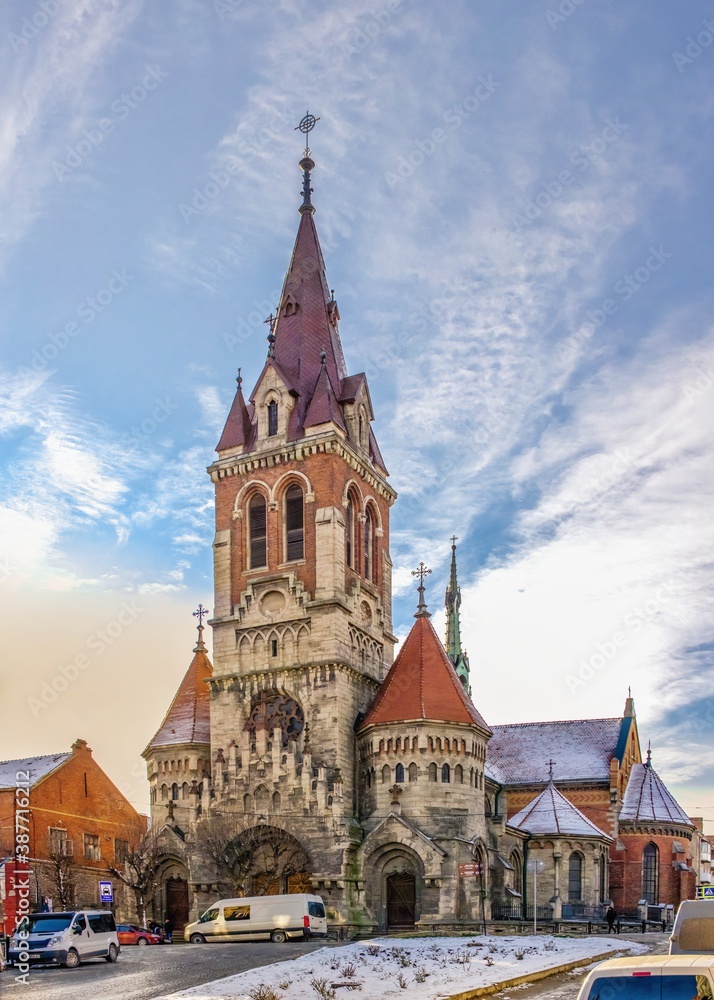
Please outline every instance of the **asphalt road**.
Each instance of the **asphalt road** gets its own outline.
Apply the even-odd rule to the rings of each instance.
[[[29,985],[15,982],[16,969],[8,969],[0,974],[0,996],[4,998],[41,998],[45,1000],[126,1000],[147,1000],[278,961],[288,961],[330,944],[314,942],[287,942],[279,946],[270,942],[226,944],[208,944],[200,946],[181,944],[141,947],[123,947],[118,962],[112,966],[103,960],[89,962],[75,969],[32,967],[29,976]]]

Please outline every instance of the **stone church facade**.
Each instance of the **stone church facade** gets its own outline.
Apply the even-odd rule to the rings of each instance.
[[[467,927],[493,916],[523,914],[528,856],[543,855],[547,862],[538,901],[559,916],[574,892],[583,906],[597,907],[610,897],[614,853],[627,849],[618,821],[633,766],[642,766],[632,703],[621,720],[584,720],[579,753],[573,754],[566,723],[545,723],[531,741],[516,727],[489,727],[470,698],[469,661],[461,647],[455,546],[446,598],[448,627],[446,649],[432,627],[422,588],[413,628],[394,660],[391,604],[390,513],[396,498],[372,428],[374,415],[365,374],[348,374],[340,338],[338,305],[328,285],[314,218],[309,176],[314,165],[306,150],[299,229],[277,312],[271,319],[267,360],[247,400],[241,377],[209,474],[215,484],[213,663],[208,659],[201,622],[193,659],[161,726],[144,752],[151,791],[152,825],[160,830],[165,853],[154,913],[181,925],[228,891],[227,880],[205,850],[206,833],[217,816],[231,821],[235,835],[297,845],[301,865],[260,867],[260,852],[241,885],[245,893],[314,890],[324,897],[330,920],[347,933],[401,927]],[[684,814],[664,824],[659,853],[666,853],[670,840],[688,841]]]

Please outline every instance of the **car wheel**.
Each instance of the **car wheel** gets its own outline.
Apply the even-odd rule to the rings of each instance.
[[[274,943],[281,944],[287,942],[287,935],[285,931],[279,930],[274,930],[271,934],[271,941]]]
[[[147,939],[144,937],[140,937],[136,942],[138,946],[146,946],[148,943]]]
[[[118,958],[118,950],[115,944],[111,943],[109,946],[108,954],[105,956],[105,960],[110,963],[116,962]]]
[[[206,942],[205,937],[199,933],[195,933],[190,936],[190,943],[195,944],[202,944]]]
[[[73,949],[68,951],[65,961],[65,967],[73,969],[79,966],[80,960],[78,953]]]

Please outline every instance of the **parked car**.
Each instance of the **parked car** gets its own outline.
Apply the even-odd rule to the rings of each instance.
[[[136,925],[125,924],[121,924],[116,926],[120,945],[134,945],[145,946],[151,944],[159,944],[163,943],[163,936]]]
[[[32,913],[22,918],[11,938],[8,955],[10,964],[23,963],[27,961],[76,968],[81,962],[93,958],[103,958],[108,962],[115,962],[121,952],[113,913],[106,911],[84,910],[84,911]]]
[[[587,976],[578,995],[578,1000],[714,1000],[714,955],[703,956],[683,955],[654,955],[642,957],[631,957],[608,960],[596,966]]]
[[[307,894],[284,894],[219,900],[202,915],[198,921],[188,924],[184,929],[184,939],[194,944],[212,941],[255,941],[269,939],[276,943],[282,943],[290,939],[308,939],[314,936],[324,937],[327,933],[327,923],[324,905],[320,896]]]
[[[714,954],[714,898],[704,900],[688,900],[681,903],[678,909],[670,938],[670,954]]]

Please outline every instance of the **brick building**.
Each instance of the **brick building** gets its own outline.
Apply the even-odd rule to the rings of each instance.
[[[25,759],[0,762],[0,861],[11,858],[14,850],[16,799],[16,788],[20,782],[29,784],[27,822],[20,827],[29,833],[30,887],[32,906],[39,908],[43,901],[51,900],[55,911],[69,905],[86,906],[99,904],[99,880],[113,881],[107,873],[107,865],[120,863],[129,844],[136,843],[146,829],[147,817],[138,813],[95,761],[86,741],[77,739],[68,752]],[[129,905],[121,885],[114,880],[114,896],[118,913],[124,914]]]
[[[242,875],[241,892],[300,891],[313,886],[327,901],[329,918],[349,931],[403,926],[440,927],[471,926],[483,916],[524,915],[530,889],[526,873],[529,856],[543,859],[545,875],[538,901],[554,913],[598,911],[612,895],[621,910],[638,906],[643,884],[641,836],[658,838],[656,895],[688,892],[686,879],[666,873],[669,846],[691,842],[686,821],[620,824],[621,811],[643,770],[632,698],[621,718],[489,728],[471,699],[468,658],[461,647],[455,543],[446,598],[448,640],[444,649],[429,620],[422,579],[415,623],[394,662],[391,605],[390,512],[396,498],[371,425],[374,415],[365,374],[348,374],[339,333],[339,308],[328,285],[314,218],[309,177],[314,164],[306,150],[298,233],[276,316],[271,319],[266,362],[247,400],[239,384],[209,472],[216,488],[216,531],[214,541],[214,663],[209,662],[200,627],[194,658],[158,731],[145,750],[154,824],[163,831],[165,864],[155,912],[180,926],[236,884],[205,847],[216,820],[231,821],[235,848],[252,839],[265,845]],[[295,862],[282,868],[265,860],[278,841]],[[624,881],[610,874],[624,852],[629,875]],[[646,765],[647,787],[652,787],[654,771]]]

